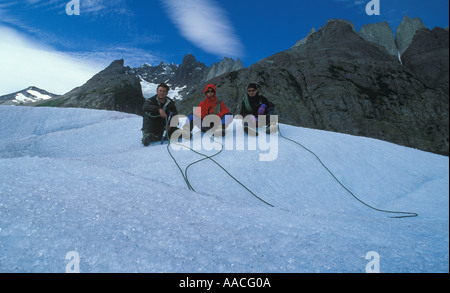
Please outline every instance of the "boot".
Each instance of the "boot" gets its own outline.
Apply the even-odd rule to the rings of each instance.
[[[159,139],[155,134],[151,133],[144,133],[142,138],[142,142],[144,146],[148,146],[151,142],[160,140]]]

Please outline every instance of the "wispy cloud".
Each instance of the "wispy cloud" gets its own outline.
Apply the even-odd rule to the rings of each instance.
[[[162,2],[167,14],[178,29],[182,36],[206,52],[222,57],[238,57],[242,56],[244,49],[242,44],[231,25],[226,12],[213,0],[162,0]]]
[[[100,48],[94,48],[89,51],[67,52],[66,54],[70,56],[79,60],[83,60],[89,63],[103,64],[105,66],[109,65],[112,61],[120,59],[124,59],[125,63],[125,66],[138,67],[146,63],[153,64],[161,62],[161,57],[156,55],[149,51],[138,48],[125,45],[119,45],[115,46],[112,46]]]
[[[9,93],[20,90],[32,85],[36,86],[57,94],[63,94],[77,86],[80,86],[96,73],[104,66],[91,60],[79,58],[66,53],[59,52],[35,40],[33,40],[13,29],[0,25],[0,34],[2,37],[0,44],[0,54],[2,57],[2,65],[0,69],[0,95]]]
[[[9,2],[1,3],[0,4],[0,23],[10,24],[17,25],[15,24],[20,24],[20,19],[12,14],[11,12],[10,14],[10,10],[14,8],[15,5],[17,5],[17,2],[7,1]]]
[[[126,0],[80,0],[80,11],[83,16],[95,16],[128,15],[130,16],[134,14],[129,7]],[[5,13],[7,9],[16,9],[19,7],[25,7],[29,9],[36,9],[42,11],[52,11],[61,14],[65,14],[67,4],[71,1],[67,0],[27,0],[23,1],[6,1],[2,4],[0,4],[0,13],[3,6],[3,13],[1,16],[6,16],[12,13]],[[2,19],[0,21],[8,22]]]
[[[368,0],[334,0],[332,1],[340,3],[344,3],[349,7],[365,5],[370,1]]]
[[[133,13],[129,8],[126,0],[81,0],[81,7],[80,9],[82,14],[95,15],[132,15]]]

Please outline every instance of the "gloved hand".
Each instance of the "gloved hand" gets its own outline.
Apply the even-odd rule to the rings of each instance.
[[[263,115],[265,114],[266,106],[265,104],[262,104],[258,110],[258,115]]]

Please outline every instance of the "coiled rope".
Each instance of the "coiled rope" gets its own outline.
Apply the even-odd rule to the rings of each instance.
[[[245,185],[224,168],[222,165],[212,158],[218,155],[223,151],[223,145],[215,140],[211,136],[210,138],[212,141],[221,145],[221,150],[215,154],[211,156],[206,155],[199,152],[185,145],[181,144],[177,142],[172,142],[168,138],[169,143],[167,147],[168,152],[180,171],[189,189],[195,192],[195,190],[192,186],[188,178],[187,173],[188,169],[193,165],[208,159],[221,168],[224,172],[245,189],[256,198],[270,207],[274,207],[275,206],[264,200],[258,196]],[[180,166],[171,152],[170,147],[172,143],[181,146],[190,150],[195,153],[204,157],[201,159],[194,162],[190,164],[186,167],[184,173]]]
[[[208,159],[220,167],[223,171],[244,188],[251,194],[256,198],[269,206],[273,207],[275,206],[264,200],[258,196],[246,186],[232,175],[220,164],[212,158],[218,155],[223,151],[223,144],[216,141],[211,136],[210,139],[212,139],[215,143],[219,143],[222,147],[220,151],[215,154],[211,156],[206,155],[199,152],[195,150],[190,147],[174,142],[173,143],[186,148],[199,155],[203,156],[204,158],[191,163],[186,167],[184,173],[173,155],[170,150],[171,143],[172,143],[169,137],[166,139],[170,142],[167,146],[168,153],[171,157],[180,171],[185,182],[190,190],[195,191],[188,178],[187,173],[188,169],[193,165],[201,162]],[[323,162],[315,153],[300,143],[283,135],[281,131],[279,124],[278,126],[278,131],[281,137],[285,139],[298,145],[311,154],[315,157],[324,168],[336,181],[339,185],[343,188],[355,199],[362,204],[369,208],[379,212],[394,214],[400,214],[397,216],[393,216],[390,218],[399,218],[418,217],[418,214],[413,212],[395,211],[380,209],[368,204],[359,198],[341,182],[327,166]],[[168,131],[167,134],[168,137]]]
[[[281,137],[298,145],[313,155],[328,172],[338,183],[340,185],[351,195],[358,201],[362,204],[376,211],[387,213],[395,214],[399,214],[402,216],[393,216],[390,218],[398,218],[417,217],[418,215],[419,214],[413,212],[393,211],[381,209],[372,206],[363,201],[359,198],[342,183],[329,169],[315,153],[300,143],[284,136],[281,132],[279,125],[278,127],[278,131]]]

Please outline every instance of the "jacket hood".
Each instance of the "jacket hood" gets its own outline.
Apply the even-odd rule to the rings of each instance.
[[[211,88],[216,92],[217,92],[216,87],[212,84],[210,84],[206,86],[204,91],[205,95],[207,91],[210,87]]]
[[[208,84],[210,85],[207,85],[204,91],[206,97],[208,101],[212,102],[216,102],[217,101],[216,94],[217,94],[216,87],[212,84]],[[215,94],[213,96],[209,97],[207,93],[206,93],[211,87],[214,90]]]

